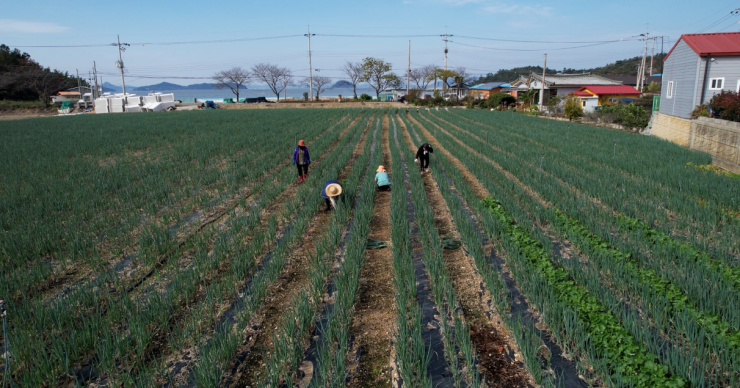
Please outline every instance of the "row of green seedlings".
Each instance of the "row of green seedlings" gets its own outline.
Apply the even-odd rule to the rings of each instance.
[[[632,136],[628,133],[619,132],[570,123],[553,122],[551,130],[539,120],[520,116],[511,117],[500,115],[482,115],[473,112],[467,116],[495,127],[512,132],[523,129],[534,138],[559,147],[573,147],[575,141],[581,141],[594,151],[589,163],[600,164],[610,170],[620,171],[637,179],[642,179],[646,185],[656,185],[656,190],[670,188],[683,188],[681,195],[688,194],[688,199],[699,197],[712,200],[719,204],[736,208],[740,207],[740,203],[733,195],[732,181],[723,176],[708,174],[699,174],[684,166],[687,160],[697,163],[708,163],[712,160],[706,154],[685,149],[659,139]],[[702,185],[686,185],[686,181],[691,181],[701,179]],[[639,159],[633,157],[635,150],[653,151],[641,153]],[[651,169],[645,169],[644,165],[650,165]]]
[[[634,309],[626,308],[619,298],[631,299],[662,333],[671,334],[675,347],[667,347],[657,335],[645,330],[638,317],[621,318],[625,325],[639,325],[630,328],[631,333],[649,345],[651,352],[660,353],[673,370],[686,374],[693,386],[729,383],[731,387],[738,380],[738,347],[740,335],[718,316],[705,314],[694,299],[690,298],[657,271],[645,265],[631,254],[612,247],[609,242],[590,232],[588,227],[556,209],[551,211],[535,208],[540,204],[529,198],[530,213],[544,214],[547,221],[576,244],[578,248],[589,256],[589,267],[581,272],[571,268],[570,273],[579,283],[587,286],[592,293],[605,296],[602,300],[618,316],[631,313],[638,314]],[[553,190],[533,179],[531,185],[543,193],[549,194],[551,200],[570,201],[570,196],[561,194],[560,198],[553,198]],[[576,203],[567,207],[577,214],[584,205]],[[560,265],[581,265],[575,260],[566,261]],[[527,180],[527,170],[515,171]],[[516,165],[511,163],[510,168],[517,169]],[[520,190],[520,196],[528,197]]]
[[[344,263],[333,280],[335,287],[333,306],[326,318],[326,324],[317,345],[317,361],[318,367],[314,371],[314,380],[310,385],[316,387],[344,387],[348,376],[345,360],[345,355],[349,354],[349,332],[352,326],[353,312],[353,307],[359,288],[359,275],[362,267],[371,217],[373,218],[375,189],[374,180],[368,178],[366,173],[356,201],[352,232],[346,245],[344,256]],[[378,133],[380,129],[380,118],[373,136],[373,148],[370,152],[369,166],[379,165],[382,160],[382,148],[378,139]]]
[[[237,287],[240,296],[231,304],[235,311],[232,319],[226,319],[216,324],[213,333],[202,338],[198,343],[205,343],[200,349],[195,366],[191,372],[192,381],[199,386],[217,386],[224,376],[224,371],[233,360],[238,347],[243,341],[243,331],[254,315],[264,302],[269,287],[277,278],[283,269],[292,246],[298,242],[322,199],[316,194],[320,188],[311,185],[302,185],[292,202],[286,206],[285,216],[294,221],[286,230],[283,235],[272,247],[267,257],[263,259],[261,267],[251,275],[241,287]],[[318,176],[319,184],[331,179],[335,179],[342,167],[348,163],[353,151],[353,145],[358,142],[368,121],[372,116],[372,112],[365,112],[354,126],[350,129],[350,133],[340,144],[334,158],[329,160],[312,173],[312,177]]]
[[[134,343],[143,350],[155,331],[151,329],[152,324],[136,324],[142,322],[160,322],[160,329],[176,310],[171,306],[186,303],[190,294],[180,291],[183,287],[194,287],[198,285],[200,275],[195,266],[181,272],[176,262],[182,251],[178,251],[169,270],[177,273],[168,286],[171,290],[163,295],[154,294],[141,301],[132,300],[124,293],[100,295],[92,290],[81,290],[50,308],[39,305],[32,310],[34,320],[26,327],[16,326],[12,337],[19,350],[18,359],[27,360],[28,370],[18,378],[46,381],[69,369],[69,362],[73,363],[89,353],[89,349],[98,348],[97,355],[101,365],[108,363],[107,370],[116,370],[110,365],[118,364],[130,350],[125,340],[131,338],[131,334],[121,335],[118,329],[129,332],[132,324],[143,329],[131,332],[140,335]],[[285,189],[285,185],[294,179],[293,169],[287,166],[282,173],[276,186],[263,185],[263,188],[273,187],[260,197],[262,203],[254,208],[246,223],[242,227],[245,233],[252,229],[259,219],[261,207]],[[64,302],[83,309],[72,313]],[[33,349],[53,349],[48,353],[40,354]],[[111,281],[116,289],[122,289],[116,278]],[[220,256],[211,262],[214,269],[220,261]],[[204,241],[218,231],[213,231],[207,236],[200,236]],[[192,248],[191,241],[184,248],[185,253]],[[245,267],[236,266],[237,273],[245,273],[239,269]],[[129,321],[129,316],[135,316],[137,320]],[[121,326],[121,322],[127,322],[127,326]],[[201,243],[201,249],[208,249]],[[109,337],[101,340],[103,334]],[[232,213],[232,219],[237,219]],[[201,257],[201,253],[194,256]]]
[[[477,207],[486,231],[492,240],[497,241],[507,253],[509,267],[522,288],[541,313],[548,325],[558,337],[560,343],[574,345],[600,375],[604,382],[612,386],[682,386],[686,383],[680,376],[670,375],[667,367],[659,363],[657,356],[652,354],[623,327],[617,323],[618,319],[594,296],[573,280],[565,269],[555,265],[553,255],[545,246],[551,241],[541,233],[519,206],[515,199],[505,195],[500,185],[484,172],[492,169],[490,165],[484,170],[474,165],[466,164],[488,191],[505,201],[503,205],[497,199],[489,198],[478,203]],[[463,148],[451,140],[448,149],[465,163]]]
[[[546,387],[555,387],[559,377],[543,371],[549,367],[547,357],[542,361],[542,352],[543,342],[541,338],[541,331],[535,328],[533,323],[526,323],[521,316],[510,313],[513,302],[502,275],[490,261],[483,249],[482,241],[485,237],[480,227],[471,216],[472,211],[468,203],[475,205],[479,202],[464,179],[461,172],[441,153],[437,153],[431,166],[431,170],[437,182],[447,182],[448,177],[452,182],[446,184],[438,185],[439,189],[449,208],[458,231],[466,248],[466,253],[473,258],[478,272],[481,276],[502,318],[513,334],[521,352],[528,369],[539,385]],[[454,193],[452,187],[456,188]]]
[[[311,282],[308,288],[294,296],[292,307],[283,317],[281,327],[273,336],[273,351],[268,353],[265,363],[266,375],[265,386],[278,386],[281,382],[291,388],[295,379],[298,365],[304,358],[304,346],[311,327],[315,325],[318,311],[330,278],[337,287],[333,295],[335,301],[333,314],[328,316],[322,343],[318,349],[318,367],[313,371],[317,379],[312,382],[312,386],[323,387],[344,387],[346,380],[345,352],[338,352],[346,349],[350,325],[346,327],[359,281],[359,271],[369,226],[369,220],[372,215],[372,199],[374,180],[368,179],[369,161],[373,153],[381,120],[377,117],[371,141],[366,139],[362,153],[355,161],[347,179],[339,204],[332,215],[328,233],[319,241],[317,258],[309,276]],[[346,228],[345,233],[351,234],[348,245],[340,244],[345,228],[352,216],[353,220]],[[339,262],[339,271],[330,274],[335,257]],[[362,200],[362,194],[367,195],[369,190],[370,201]],[[340,305],[348,309],[338,311]]]
[[[740,220],[728,218],[726,208],[732,208],[732,202],[736,201],[731,194],[723,195],[734,183],[725,181],[723,186],[714,185],[716,190],[706,192],[706,177],[698,178],[683,168],[684,159],[677,163],[665,158],[653,164],[648,159],[660,154],[652,148],[648,149],[645,144],[635,144],[629,148],[625,143],[634,141],[631,137],[619,139],[620,149],[631,154],[618,158],[606,154],[606,150],[597,151],[593,148],[604,147],[604,143],[590,143],[585,147],[577,147],[573,141],[551,131],[532,129],[520,135],[514,128],[508,130],[492,125],[485,129],[482,124],[475,126],[478,134],[487,133],[492,127],[496,130],[491,139],[500,144],[513,143],[516,148],[523,142],[537,142],[531,138],[546,138],[554,147],[527,147],[526,154],[534,162],[539,163],[541,158],[558,161],[560,165],[550,166],[562,177],[585,192],[589,193],[634,218],[656,220],[658,229],[670,235],[674,230],[683,232],[684,238],[700,250],[708,251],[717,259],[732,266],[738,254],[736,241],[740,236]],[[660,170],[661,166],[670,169],[674,174],[665,173],[654,177],[654,170]],[[612,165],[630,163],[631,169],[615,169]],[[588,160],[578,156],[579,150],[588,149]],[[635,149],[645,149],[640,158],[633,158]],[[624,201],[625,196],[639,198],[635,201]],[[608,141],[616,149],[617,137]],[[598,184],[608,179],[610,185]],[[710,201],[697,201],[699,197]],[[563,159],[563,154],[570,155]]]
[[[720,316],[735,330],[740,329],[740,270],[731,266],[731,263],[713,259],[710,255],[649,225],[644,221],[621,214],[614,218],[614,211],[605,211],[558,178],[562,176],[558,168],[562,158],[551,160],[541,168],[539,163],[533,163],[529,158],[535,156],[525,149],[515,154],[508,152],[498,152],[490,155],[505,168],[533,185],[543,184],[545,188],[554,185],[557,192],[563,192],[566,198],[578,198],[576,210],[583,215],[577,217],[583,222],[593,222],[598,228],[594,229],[603,238],[618,246],[677,285],[699,305],[711,314]],[[464,133],[458,135],[470,144],[477,143],[476,139]],[[590,185],[611,186],[596,179]],[[479,152],[483,153],[487,150],[481,143]],[[533,178],[532,169],[537,172]],[[601,224],[611,226],[605,229]],[[621,240],[615,237],[622,236]]]
[[[192,169],[189,163],[177,163],[173,157],[161,157],[155,162],[142,167],[134,160],[129,163],[118,162],[109,167],[98,167],[95,161],[89,163],[93,166],[75,165],[75,173],[84,168],[93,168],[80,179],[84,181],[97,177],[90,185],[79,185],[73,193],[67,188],[57,188],[62,191],[56,199],[64,210],[68,201],[84,204],[88,215],[81,218],[92,218],[80,226],[75,220],[75,215],[60,211],[49,211],[34,220],[46,220],[35,225],[33,232],[25,234],[25,238],[58,238],[60,245],[63,239],[74,244],[88,244],[92,250],[97,240],[104,239],[115,244],[119,236],[129,238],[129,232],[142,223],[140,209],[152,206],[151,213],[165,213],[160,217],[166,224],[182,215],[183,207],[167,208],[172,205],[190,199],[184,206],[194,206],[193,190],[221,179],[221,186],[214,188],[221,192],[228,191],[228,186],[233,186],[235,181],[232,177],[224,177],[225,173],[214,167],[221,158],[206,146],[201,145],[214,161],[205,168]],[[54,282],[54,274],[84,259],[92,269],[101,267],[101,256],[108,253],[74,248],[56,248],[44,246],[44,251],[55,256],[55,260],[44,259],[47,253],[38,253],[42,260],[33,260],[19,253],[3,261],[3,270],[7,279],[2,284],[1,293],[22,298],[31,297],[35,291],[43,289]],[[6,247],[5,253],[33,246],[40,246],[38,242],[30,243],[23,238],[18,238],[8,242],[16,247]],[[146,232],[140,243],[152,246],[159,237],[152,233],[157,231],[156,227]],[[259,150],[259,155],[251,154],[242,156],[243,162],[258,160],[255,156],[265,155]],[[101,191],[115,195],[98,198],[90,199],[90,194]],[[53,232],[45,233],[39,229],[49,222],[62,225],[52,225]],[[273,147],[284,146],[284,142],[290,140],[287,135],[282,141],[266,142]],[[94,227],[95,235],[78,233],[87,226]],[[113,180],[128,173],[132,176],[126,181]],[[19,217],[10,230],[22,224]],[[208,145],[214,143],[212,139],[201,143]],[[167,225],[161,233],[167,234]],[[236,150],[230,147],[223,147],[228,150]],[[85,191],[80,191],[79,187],[85,187]],[[115,228],[111,230],[111,224],[115,224]],[[124,228],[120,225],[123,218]],[[96,201],[94,206],[89,201]]]
[[[410,387],[432,387],[431,377],[426,373],[431,357],[423,338],[422,315],[421,307],[417,300],[416,278],[411,253],[411,238],[410,234],[411,226],[408,218],[407,209],[406,188],[403,183],[404,169],[400,151],[398,146],[390,146],[392,161],[392,176],[396,183],[391,194],[391,231],[393,254],[394,285],[396,292],[395,297],[397,308],[396,324],[397,330],[393,339],[396,366],[402,385]],[[394,129],[394,137],[396,129],[395,119],[391,117]]]
[[[563,184],[551,189],[548,181],[542,182],[538,177],[533,179],[521,161],[508,160],[504,158],[500,163],[506,163],[506,168],[528,181],[531,186],[542,185],[540,191],[557,194],[570,205],[568,212],[579,219],[604,239],[633,258],[636,262],[681,288],[695,309],[703,310],[712,327],[709,331],[727,333],[732,337],[737,330],[739,322],[736,309],[726,307],[738,306],[738,297],[737,270],[712,259],[707,253],[699,251],[689,245],[650,227],[646,222],[622,215],[614,218],[612,212],[606,211],[587,201],[572,201],[574,192]],[[738,347],[736,341],[730,341],[733,347]],[[732,365],[728,360],[724,360],[723,365]],[[546,176],[551,175],[545,171],[538,171]],[[617,223],[610,228],[602,226]],[[617,238],[620,234],[625,237],[621,239]],[[559,182],[555,179],[553,185]]]
[[[442,250],[443,245],[437,229],[434,224],[434,216],[428,201],[421,176],[417,174],[411,173],[409,178],[412,189],[412,197],[418,228],[420,232],[424,253],[425,263],[431,279],[432,290],[435,302],[440,310],[441,322],[446,354],[456,386],[466,386],[477,387],[486,386],[478,370],[474,347],[470,338],[470,330],[463,317],[462,312],[455,297],[455,290],[445,268]],[[406,128],[410,127],[410,122],[405,121],[403,116],[398,116],[405,124]],[[461,374],[461,370],[467,373]]]
[[[32,298],[39,295],[36,291],[44,288],[55,281],[59,268],[53,268],[50,260],[36,265],[27,265],[22,269],[15,271],[6,271],[4,281],[0,283],[0,295],[14,296],[20,304]],[[178,206],[168,210],[162,217],[162,225],[149,223],[145,226],[139,240],[139,252],[138,256],[145,266],[155,260],[162,254],[172,249],[177,243],[172,233],[171,220],[183,218],[183,212],[187,204],[182,207]],[[257,158],[260,168],[243,169],[244,173],[242,178],[246,177],[245,184],[255,180],[263,174],[265,169],[269,169],[283,161],[278,152],[292,136],[284,136],[280,138],[276,138],[271,141],[265,141],[264,153]],[[91,279],[103,280],[97,276],[100,271],[110,271],[107,260],[101,264],[101,257],[97,254],[92,254],[86,259],[92,271],[85,278],[67,288],[58,294],[59,297],[70,292],[72,288],[81,286]],[[73,251],[68,259],[71,262],[82,260],[73,258],[79,253]],[[321,128],[319,125],[312,127],[314,133],[318,133]],[[141,221],[141,214],[136,212],[137,226]],[[223,188],[219,188],[220,193],[231,193]],[[193,180],[198,178],[200,174],[194,173]],[[96,239],[84,238],[90,242]],[[121,217],[121,213],[117,213],[116,217]],[[7,261],[3,264],[12,263],[12,261]],[[107,241],[114,237],[106,237]],[[117,253],[116,257],[124,256]],[[128,234],[131,229],[125,229]]]
[[[615,169],[608,162],[616,163],[612,158],[600,164],[581,156],[574,150],[563,152],[574,145],[563,138],[562,133],[553,138],[558,148],[545,146],[531,138],[548,131],[530,130],[531,134],[523,135],[511,130],[503,130],[496,126],[489,126],[487,130],[481,123],[476,124],[486,133],[493,127],[497,133],[490,137],[498,143],[502,136],[505,142],[508,137],[518,145],[523,140],[538,145],[529,151],[538,153],[530,159],[539,163],[541,158],[558,159],[562,166],[551,166],[563,177],[583,190],[605,200],[625,213],[636,217],[657,220],[660,228],[666,232],[671,233],[671,229],[684,231],[684,237],[701,249],[709,251],[718,258],[730,255],[739,255],[734,243],[740,231],[737,227],[740,223],[718,215],[727,211],[719,205],[698,201],[699,194],[691,193],[684,179],[680,180],[669,186],[656,183],[646,170],[642,166],[651,165],[640,158],[641,176]],[[613,183],[607,187],[593,183],[606,179]],[[623,201],[627,194],[640,199],[636,201]],[[598,153],[588,150],[589,157],[596,157]],[[559,158],[562,153],[568,154],[570,158]],[[648,150],[648,154],[657,154],[652,150]],[[712,199],[722,199],[713,194]],[[716,233],[721,229],[723,233]]]

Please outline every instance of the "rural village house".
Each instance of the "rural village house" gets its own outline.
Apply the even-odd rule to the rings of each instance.
[[[625,85],[587,85],[569,94],[576,96],[579,100],[584,111],[589,112],[593,112],[597,107],[615,105],[621,102],[632,102],[638,98],[641,94],[638,90],[631,86]]]
[[[620,85],[623,83],[600,76],[587,73],[581,73],[579,74],[553,74],[545,76],[544,86],[545,93],[554,96],[565,96],[580,89],[585,86]],[[527,79],[527,85],[529,89],[534,89],[538,91],[535,100],[539,99],[539,91],[542,85],[542,74],[531,73]]]
[[[662,78],[661,100],[660,113],[686,118],[690,117],[691,113],[697,105],[709,102],[714,95],[724,91],[740,91],[740,32],[720,33],[685,34],[680,37],[665,57]]]
[[[507,90],[511,86],[505,82],[490,82],[488,83],[480,84],[470,87],[470,94],[473,98],[478,99],[487,99],[491,95],[502,91],[503,90]]]

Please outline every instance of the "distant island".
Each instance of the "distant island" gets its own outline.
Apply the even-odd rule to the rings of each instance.
[[[332,88],[352,88],[353,86],[351,82],[344,80],[340,80],[333,85]]]

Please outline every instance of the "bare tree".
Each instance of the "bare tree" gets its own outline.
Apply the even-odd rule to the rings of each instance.
[[[389,87],[397,87],[401,85],[401,80],[395,73],[391,72],[392,68],[391,64],[376,58],[368,57],[363,60],[362,66],[363,70],[363,74],[360,81],[367,82],[376,92],[376,96],[379,102],[379,92]]]
[[[216,83],[216,89],[229,88],[236,95],[237,103],[239,100],[240,89],[250,78],[250,73],[244,68],[238,66],[231,69],[219,71],[214,74],[212,78]]]
[[[411,80],[415,83],[418,89],[426,89],[430,82],[434,80],[434,72],[437,66],[433,65],[425,65],[425,66],[411,70],[410,75]]]
[[[318,100],[321,93],[327,89],[327,86],[332,84],[332,80],[328,77],[320,76],[313,76],[313,86],[316,93],[316,100]],[[311,81],[309,77],[306,77],[301,80],[300,84],[304,86],[309,87]]]
[[[471,84],[476,81],[476,77],[469,73],[467,71],[465,67],[458,67],[457,70],[457,74],[458,72],[461,82],[467,84]]]
[[[292,81],[293,74],[289,69],[280,67],[273,64],[260,63],[252,67],[251,70],[254,77],[267,84],[270,89],[276,96],[279,102],[281,92],[286,88],[288,83],[285,81],[289,79]]]
[[[347,61],[344,65],[342,69],[346,75],[350,78],[350,82],[352,83],[353,87],[353,91],[354,99],[358,98],[356,91],[357,85],[361,80],[363,73],[363,67],[361,63],[354,63]]]

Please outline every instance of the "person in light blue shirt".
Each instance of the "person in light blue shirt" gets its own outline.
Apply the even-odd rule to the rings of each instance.
[[[376,171],[375,180],[378,186],[378,191],[391,191],[391,183],[388,174],[385,169],[383,165],[380,165]]]

